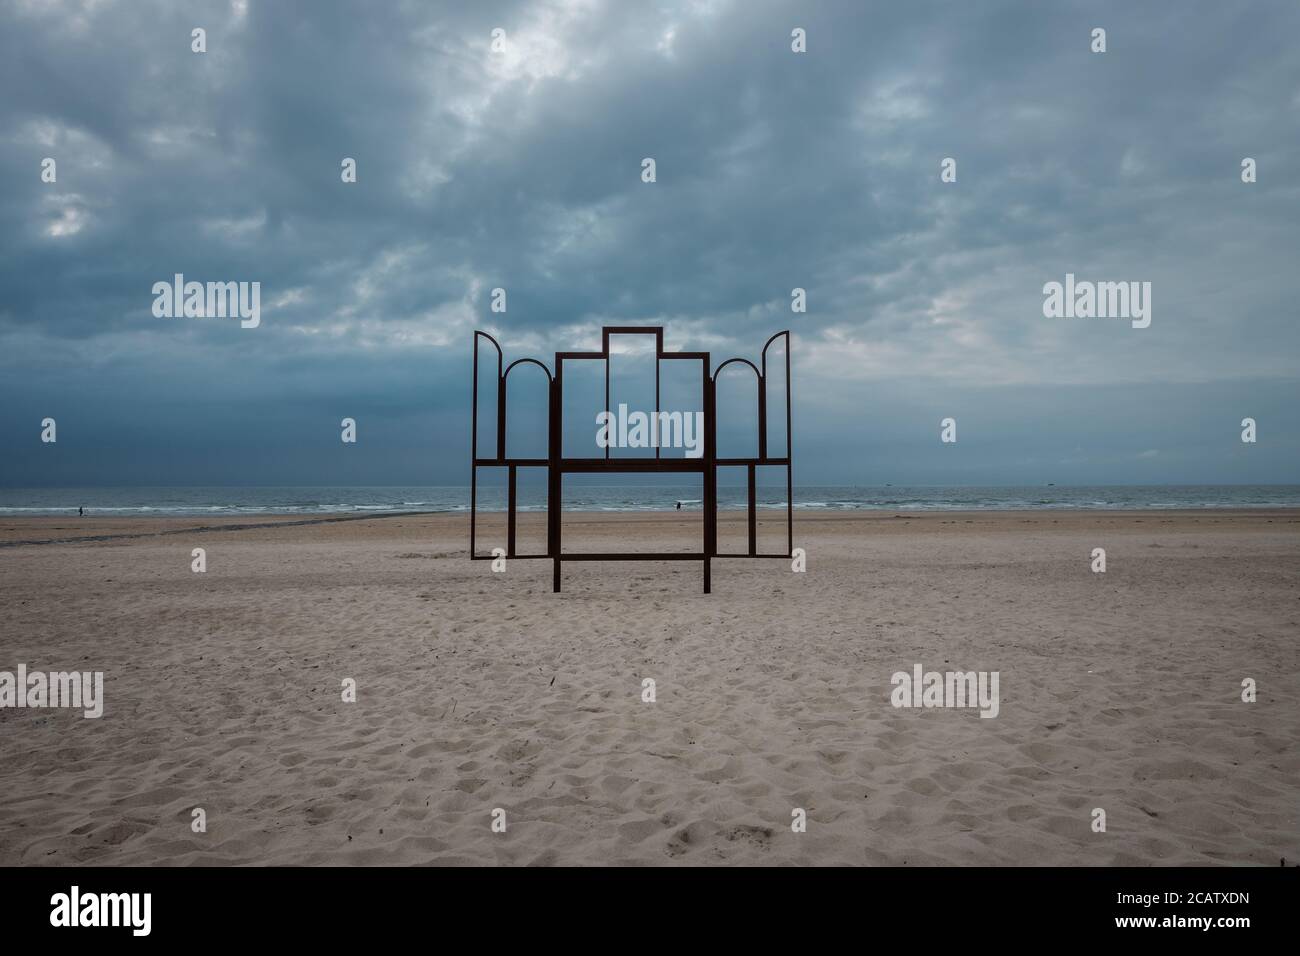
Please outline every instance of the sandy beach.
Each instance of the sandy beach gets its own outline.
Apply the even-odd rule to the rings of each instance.
[[[0,519],[0,670],[103,671],[105,704],[99,720],[68,709],[0,709],[0,864],[427,864],[1274,865],[1300,856],[1300,512],[1042,512],[797,514],[794,543],[807,550],[807,573],[794,574],[786,560],[715,560],[712,595],[702,595],[696,562],[565,565],[563,594],[551,594],[549,561],[512,560],[503,574],[469,559],[466,516],[407,516],[220,530],[247,520]],[[690,548],[698,542],[699,514],[566,515],[565,549]],[[1000,708],[990,720],[973,709],[892,707],[891,674],[923,669],[999,672]],[[722,546],[739,548],[744,514],[722,513]],[[523,517],[520,548],[542,547],[537,515]],[[1107,572],[1092,573],[1090,553],[1105,548]],[[206,549],[206,573],[190,570],[194,547]],[[791,832],[795,808],[806,810],[807,832]],[[480,549],[503,537],[493,524],[481,532]],[[193,809],[205,810],[207,832],[192,832]],[[1244,679],[1257,682],[1257,701],[1242,702]],[[1094,808],[1105,809],[1106,832],[1093,832]],[[495,808],[505,810],[506,832],[492,832]],[[341,686],[355,679],[356,702],[344,702]],[[655,681],[655,702],[642,701],[644,679]]]

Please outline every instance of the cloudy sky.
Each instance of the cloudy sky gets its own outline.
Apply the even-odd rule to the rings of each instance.
[[[668,347],[754,358],[771,332],[792,329],[798,483],[939,484],[1289,482],[1300,477],[1300,269],[1300,7],[1292,2],[646,2],[312,3],[3,0],[0,16],[0,477],[2,485],[183,484],[466,484],[468,477],[470,344],[475,327],[495,332],[511,358],[596,347],[601,325],[664,324]],[[260,281],[261,327],[243,330],[235,320],[154,317],[152,286],[178,272],[195,281]],[[1152,283],[1152,323],[1043,317],[1044,282],[1082,279]],[[940,444],[939,421],[957,418],[958,444]],[[357,419],[358,445],[339,442],[341,418]],[[57,419],[58,444],[40,443],[42,418]],[[1258,444],[1239,441],[1245,416],[1258,420]],[[507,289],[507,313],[490,312],[492,288]],[[792,288],[807,289],[807,313],[791,313]],[[357,159],[357,183],[341,182],[342,158]],[[1241,182],[1242,158],[1257,161],[1258,182]],[[940,182],[943,158],[956,159],[957,182]],[[191,52],[193,28],[206,29],[207,53]],[[791,52],[793,28],[806,29],[807,53]],[[657,182],[641,182],[642,158],[655,158]],[[1106,29],[1106,53],[1090,52],[1094,27]],[[43,158],[56,159],[57,182],[41,181]]]

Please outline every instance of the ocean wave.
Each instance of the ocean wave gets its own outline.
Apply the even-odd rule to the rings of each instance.
[[[351,488],[152,488],[0,489],[0,515],[15,518],[34,516],[75,517],[82,506],[86,517],[189,517],[285,515],[382,514],[409,510],[418,513],[463,513],[469,510],[469,487],[359,487]],[[969,511],[1090,509],[1097,510],[1154,510],[1226,508],[1300,508],[1300,485],[1288,486],[1053,486],[1050,491],[1032,487],[995,487],[807,486],[795,490],[795,511]],[[640,511],[669,512],[682,508],[697,514],[704,505],[698,484],[619,487],[577,486],[565,496],[564,510],[615,513]],[[725,512],[744,511],[749,500],[744,486],[718,486],[717,508]],[[506,488],[495,485],[480,486],[477,507],[486,514],[506,511]],[[784,486],[759,486],[756,506],[766,514],[787,509]],[[546,489],[534,486],[519,489],[519,510],[528,513],[547,512]]]

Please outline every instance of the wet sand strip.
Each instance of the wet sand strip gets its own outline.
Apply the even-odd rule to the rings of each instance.
[[[158,537],[171,535],[304,526],[385,518],[422,516],[439,512],[402,511],[355,515],[338,515],[314,518],[248,523],[194,526],[182,528],[174,528],[152,532],[127,532],[59,538],[0,541],[0,548],[39,545],[77,543]]]

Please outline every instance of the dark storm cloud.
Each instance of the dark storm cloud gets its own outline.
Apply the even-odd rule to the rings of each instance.
[[[773,330],[793,328],[802,480],[905,473],[905,480],[1136,480],[1293,480],[1300,462],[1300,431],[1286,415],[1300,372],[1295,310],[1300,76],[1295,5],[720,3],[267,3],[19,2],[0,11],[0,427],[7,484],[107,481],[461,482],[466,475],[469,332],[492,327],[514,355],[590,346],[599,324],[667,323],[670,345],[752,357]],[[1153,282],[1154,320],[1144,331],[1114,321],[1044,319],[1041,286],[1064,276]],[[153,317],[151,285],[180,271],[190,280],[262,282],[262,324]],[[1236,421],[1266,409],[1270,424],[1251,464],[1237,463]],[[345,415],[362,423],[361,456],[340,460],[336,424]],[[968,415],[958,449],[937,447],[938,417]],[[45,414],[60,420],[58,458],[36,441]],[[1260,182],[1240,183],[1241,157],[1259,161]],[[809,312],[790,314],[790,289],[808,289]],[[494,286],[509,290],[505,316],[487,310]],[[1107,28],[1108,53],[1089,52],[1089,30]],[[939,161],[957,158],[958,182],[939,183]],[[339,182],[342,157],[358,160],[357,184]],[[208,53],[190,53],[190,29],[206,28]],[[655,157],[659,182],[640,183],[640,161]],[[794,26],[808,30],[808,53],[789,51]],[[44,156],[58,159],[58,183],[39,180]],[[506,53],[489,51],[493,28],[507,31]],[[848,435],[853,453],[829,454]]]

